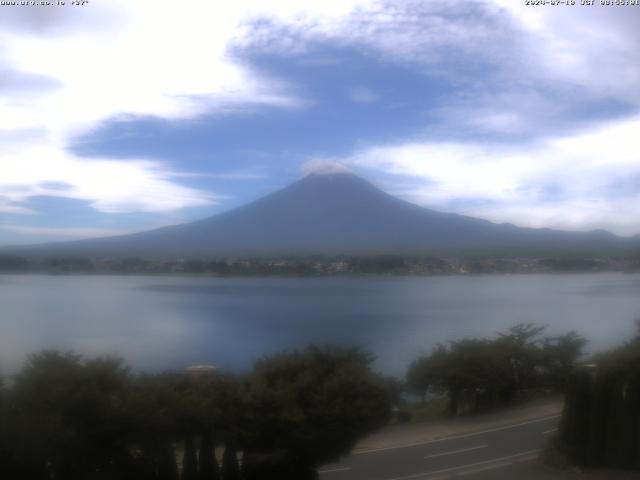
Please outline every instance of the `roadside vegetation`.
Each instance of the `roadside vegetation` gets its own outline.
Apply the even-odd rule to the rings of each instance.
[[[545,460],[557,465],[626,471],[640,470],[640,321],[637,321],[637,335],[618,348],[586,358],[582,352],[587,341],[575,332],[553,337],[544,336],[544,328],[531,324],[520,324],[489,339],[469,338],[438,346],[429,354],[415,360],[408,369],[406,379],[408,388],[423,400],[403,407],[397,418],[407,421],[413,416],[423,420],[446,415],[471,414],[503,407],[519,400],[550,394],[564,394],[565,406],[557,437],[553,439],[545,453]]]
[[[576,362],[582,355],[586,340],[575,332],[553,337],[543,335],[545,328],[531,324],[519,324],[491,339],[469,338],[438,346],[429,354],[418,358],[409,366],[406,377],[407,387],[425,402],[433,405],[435,409],[442,408],[442,397],[447,399],[446,411],[453,417],[463,413],[475,413],[505,406],[521,398],[541,393],[563,393],[566,387],[567,378],[572,371]],[[420,409],[414,406],[412,410],[419,413]]]
[[[349,452],[358,439],[384,425],[389,419],[391,399],[387,383],[370,369],[371,357],[356,349],[310,347],[303,351],[278,355],[258,361],[250,374],[242,378],[215,373],[192,374],[174,373],[134,375],[119,359],[103,358],[84,360],[75,354],[49,351],[31,356],[18,374],[3,384],[0,400],[0,477],[25,480],[127,480],[239,480],[301,480],[317,478],[316,468]]]
[[[423,420],[483,412],[542,395],[567,393],[567,401],[557,446],[574,465],[640,469],[640,324],[637,337],[618,349],[597,356],[580,365],[586,340],[573,331],[559,336],[546,336],[544,327],[521,323],[491,338],[468,338],[442,345],[411,363],[404,382],[380,376],[371,369],[372,356],[358,349],[325,346],[260,358],[248,374],[236,377],[209,368],[156,374],[135,374],[118,358],[84,359],[72,353],[45,351],[30,356],[20,372],[0,383],[0,477],[33,480],[309,480],[318,478],[317,468],[348,454],[359,439],[387,424],[395,414],[395,421]],[[407,405],[406,398],[409,393],[420,400]]]
[[[566,455],[569,463],[584,467],[628,469],[640,470],[640,321],[638,323],[637,335],[621,347],[596,356],[587,364],[570,376],[566,398],[565,411],[560,429],[559,450]]]

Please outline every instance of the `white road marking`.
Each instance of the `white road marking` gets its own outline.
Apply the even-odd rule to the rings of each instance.
[[[542,432],[543,434],[544,435],[545,435],[557,432],[558,430],[558,428],[553,428],[555,429],[550,429]]]
[[[542,422],[562,417],[558,414],[528,421],[518,423],[489,429],[481,431],[464,434],[445,437],[437,439],[395,446],[364,450],[352,453],[352,455],[360,455],[379,452],[413,447],[460,439],[467,438],[488,433],[510,429],[531,424]]]
[[[435,454],[425,456],[424,458],[427,459],[445,456],[472,451],[480,449],[486,448],[489,446],[487,445],[481,445],[473,447],[447,452],[446,452]]]
[[[458,473],[458,475],[462,476],[479,473],[486,471],[505,467],[506,466],[527,462],[536,459],[540,451],[531,451],[532,453],[528,455],[524,455],[514,460],[490,465],[482,467],[476,468]]]
[[[512,465],[512,462],[504,462],[480,467],[458,473],[459,476],[465,476],[479,473],[492,470],[506,467]]]
[[[503,467],[509,465],[513,462],[503,462],[506,460],[514,459],[528,455],[534,455],[540,452],[538,450],[532,450],[511,455],[474,463],[463,465],[432,471],[425,472],[404,476],[391,478],[386,480],[406,480],[430,477],[443,473],[463,470],[482,465],[495,464],[501,463]]]
[[[318,473],[331,473],[347,471],[351,470],[351,467],[344,467],[342,468],[337,468],[331,469],[319,470]]]

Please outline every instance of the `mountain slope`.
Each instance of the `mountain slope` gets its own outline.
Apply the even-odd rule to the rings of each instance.
[[[513,255],[529,256],[571,254],[595,255],[619,253],[635,244],[636,240],[623,238],[601,231],[583,233],[521,228],[508,224],[495,224],[485,220],[430,210],[401,200],[385,193],[364,180],[350,173],[312,174],[282,189],[252,203],[220,215],[195,222],[124,236],[24,247],[22,253],[53,255],[169,257],[186,257],[240,255],[376,254],[388,253],[407,254],[461,255],[468,254],[508,256]]]

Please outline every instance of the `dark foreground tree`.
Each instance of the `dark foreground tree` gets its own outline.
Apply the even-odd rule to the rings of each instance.
[[[572,463],[584,466],[640,470],[640,327],[637,337],[619,348],[595,357],[590,364],[571,375],[567,390],[566,403],[560,430],[560,443]]]
[[[240,480],[241,478],[240,468],[238,463],[237,452],[235,448],[231,445],[227,445],[224,451],[222,463],[221,475],[223,480]]]
[[[128,446],[128,418],[126,409],[129,380],[128,370],[119,360],[107,358],[82,362],[78,356],[53,352],[44,352],[30,357],[22,371],[16,376],[9,402],[10,415],[15,429],[13,435],[13,451],[18,463],[31,462],[35,470],[41,472],[44,463],[47,473],[47,477],[88,480],[96,478],[104,479],[129,478],[133,462]]]
[[[429,355],[416,359],[407,370],[407,385],[424,398],[428,392],[444,392],[449,397],[449,413],[454,416],[464,411],[476,411],[490,408],[513,401],[521,394],[538,389],[563,391],[568,377],[581,354],[586,341],[574,331],[558,337],[542,337],[543,328],[532,324],[519,324],[491,339],[470,338],[452,342],[448,345],[440,345]]]
[[[371,356],[357,349],[329,347],[310,347],[304,351],[278,355],[257,362],[249,379],[246,404],[247,422],[245,443],[246,461],[246,480],[272,478],[302,480],[316,477],[315,470],[319,465],[335,460],[348,453],[359,438],[377,429],[387,422],[390,412],[390,396],[384,379],[370,370]]]
[[[192,436],[188,436],[184,444],[183,468],[182,473],[182,480],[198,480],[198,460]]]
[[[157,473],[157,480],[178,480],[179,478],[177,463],[174,448],[168,443],[163,443],[160,447],[158,454]]]
[[[431,355],[417,360],[409,367],[408,380],[415,390],[421,389],[422,393],[429,389],[446,393],[449,400],[449,414],[455,417],[463,410],[478,410],[482,405],[491,404],[503,396],[513,378],[510,366],[502,351],[489,341],[481,339],[466,339],[451,343],[448,347],[438,346]]]
[[[544,339],[542,350],[543,365],[545,370],[544,380],[545,386],[556,392],[565,392],[568,379],[573,371],[577,359],[581,357],[583,350],[588,341],[573,330],[569,333],[555,337],[549,337]]]
[[[220,480],[220,473],[218,463],[215,456],[214,445],[211,434],[207,432],[202,433],[200,449],[198,458],[199,464],[199,480]]]
[[[243,383],[225,376],[195,377],[181,374],[131,375],[119,360],[106,358],[86,361],[73,354],[46,352],[32,356],[9,388],[0,389],[0,476],[30,480],[179,480],[176,452],[184,446],[182,479],[240,480],[240,469],[235,447],[242,451],[247,479],[303,480],[317,478],[316,467],[349,452],[357,439],[384,424],[388,418],[390,398],[387,382],[370,370],[371,357],[357,350],[325,347],[264,359],[256,364],[254,371]],[[222,468],[218,470],[211,436],[201,432],[215,432],[217,439],[227,446]],[[193,447],[200,440],[200,459]]]
[[[445,378],[446,369],[450,361],[447,347],[440,345],[433,350],[431,355],[418,358],[411,363],[408,369],[406,377],[406,382],[409,389],[415,393],[419,394],[424,403],[428,394],[431,393],[440,392],[444,388],[446,383]]]

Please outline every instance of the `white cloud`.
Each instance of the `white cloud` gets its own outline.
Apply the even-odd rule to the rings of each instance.
[[[84,7],[53,7],[45,10],[34,7],[4,7],[0,35],[0,70],[31,82],[25,94],[16,95],[16,81],[0,83],[0,164],[3,173],[0,179],[0,212],[29,213],[20,203],[35,195],[54,195],[85,200],[101,212],[166,211],[211,203],[215,197],[179,183],[181,174],[158,162],[138,159],[86,159],[70,153],[65,148],[72,138],[88,134],[107,119],[152,116],[168,119],[192,118],[207,113],[229,114],[263,107],[299,108],[307,103],[288,92],[289,88],[283,81],[265,76],[231,59],[228,50],[230,43],[243,35],[242,24],[247,18],[266,15],[293,23],[309,18],[329,18],[346,14],[359,2],[331,1],[308,2],[304,5],[288,0],[265,3],[253,0],[222,3],[198,0],[182,5],[173,1],[141,0],[111,0],[107,2],[95,1]],[[64,190],[52,190],[43,186],[47,182],[63,182],[71,186]]]
[[[2,149],[2,175],[0,179],[0,191],[4,199],[5,211],[14,208],[13,213],[19,213],[20,204],[35,196],[60,196],[87,201],[98,211],[112,213],[118,213],[135,211],[152,212],[166,212],[189,206],[215,204],[216,196],[175,183],[170,169],[161,163],[145,160],[131,160],[125,161],[105,159],[88,160],[79,158],[49,146],[23,146],[12,150]]]
[[[439,63],[460,57],[463,53],[481,54],[483,58],[502,47],[495,43],[496,38],[505,38],[505,31],[493,28],[487,20],[496,20],[486,17],[481,22],[475,12],[481,10],[484,14],[487,6],[481,1],[461,1],[452,3],[430,2],[406,0],[393,2],[384,0],[355,2],[339,16],[304,16],[283,18],[271,17],[272,23],[262,21],[246,24],[247,32],[239,41],[239,45],[285,53],[306,53],[315,42],[328,41],[342,45],[364,47],[382,56],[384,60],[432,68]],[[455,57],[451,58],[451,47],[456,50]],[[429,73],[438,73],[436,68]]]
[[[223,5],[201,0],[184,7],[172,1],[140,0],[136,2],[113,0],[107,5],[98,2],[82,8],[83,15],[77,17],[77,21],[115,16],[120,20],[101,29],[68,29],[65,34],[55,36],[13,33],[3,35],[10,63],[15,70],[44,76],[62,85],[58,90],[37,101],[15,105],[8,101],[0,105],[1,118],[6,118],[9,126],[44,127],[64,137],[113,116],[132,115],[152,115],[164,118],[188,118],[241,105],[262,105],[290,108],[305,104],[302,100],[288,93],[286,84],[257,72],[229,57],[228,49],[233,39],[239,41],[243,34],[242,21],[258,16],[267,16],[296,24],[309,17],[320,19],[347,14],[358,2],[307,2],[304,6],[285,0],[268,3],[246,0]]]
[[[311,159],[301,166],[301,172],[305,175],[317,174],[318,175],[329,175],[339,173],[350,173],[350,171],[344,164],[328,159]]]
[[[635,6],[601,6],[598,1],[592,6],[572,6],[557,8],[532,8],[524,3],[510,0],[486,0],[489,5],[496,5],[513,18],[519,28],[519,53],[528,61],[529,69],[525,70],[530,79],[541,78],[552,78],[581,88],[590,93],[631,102],[640,106],[640,93],[637,88],[628,88],[640,82],[640,64],[637,60],[637,50],[640,45],[640,32],[637,27],[640,17],[640,9]]]
[[[450,86],[453,92],[444,99],[434,97],[433,102],[442,106],[429,113],[445,127],[438,130],[447,134],[466,128],[472,133],[507,135],[549,134],[549,124],[564,124],[562,128],[573,128],[567,118],[585,123],[593,119],[585,105],[600,102],[595,108],[605,110],[609,107],[640,107],[640,63],[636,58],[640,43],[640,9],[636,7],[582,7],[534,8],[514,0],[469,0],[443,3],[405,0],[373,2],[361,5],[348,15],[330,19],[308,18],[306,22],[256,23],[250,33],[243,37],[250,47],[287,54],[314,54],[314,45],[328,43],[351,47],[383,61],[403,65]],[[430,86],[425,83],[425,93],[430,94]]]
[[[328,41],[354,47],[390,62],[403,63],[437,80],[447,80],[453,93],[439,100],[441,106],[426,113],[434,122],[426,127],[424,136],[415,141],[364,148],[341,161],[424,181],[424,188],[404,189],[403,194],[419,203],[501,221],[511,221],[522,225],[580,229],[607,228],[622,234],[640,233],[640,223],[629,221],[640,217],[640,150],[638,109],[640,105],[640,63],[636,55],[640,46],[639,7],[592,7],[532,8],[511,0],[479,0],[443,4],[438,2],[387,2],[370,4],[332,22],[309,22],[303,29],[280,24],[280,28],[256,26],[258,47],[284,52],[294,43],[298,52],[313,51],[314,43]],[[519,144],[499,142],[514,135],[521,140]],[[618,119],[603,124],[603,119],[612,118],[615,111]]]
[[[18,214],[23,215],[34,214],[37,213],[33,210],[28,208],[13,204],[5,200],[0,199],[0,213],[11,214]]]
[[[35,195],[56,195],[84,200],[102,212],[167,211],[215,202],[217,197],[179,183],[191,174],[150,159],[85,159],[69,153],[66,147],[72,137],[89,133],[107,119],[147,115],[170,119],[192,118],[207,113],[227,114],[259,108],[300,108],[307,105],[283,79],[269,77],[232,58],[233,47],[273,50],[288,54],[308,51],[315,41],[328,41],[338,46],[354,47],[385,61],[401,63],[448,84],[455,93],[431,113],[447,128],[473,134],[525,135],[543,129],[548,138],[517,146],[488,143],[433,140],[375,147],[358,152],[348,161],[436,182],[423,190],[406,192],[426,203],[447,208],[468,201],[464,211],[502,221],[516,218],[523,224],[585,227],[601,224],[620,232],[639,230],[627,224],[631,213],[636,214],[637,197],[600,193],[638,173],[637,117],[581,133],[582,119],[562,124],[564,112],[591,99],[607,105],[614,100],[636,110],[640,105],[639,8],[564,7],[535,9],[513,0],[483,0],[451,2],[348,0],[320,0],[301,2],[293,0],[217,2],[194,0],[187,6],[168,0],[97,0],[82,8],[53,8],[5,7],[0,18],[0,69],[6,82],[0,82],[0,213],[33,213],[22,204]],[[353,101],[375,101],[377,93],[362,87],[351,92]],[[562,193],[553,206],[541,200],[549,184]],[[50,181],[66,184],[66,189],[52,188]]]
[[[63,227],[59,228],[4,224],[0,224],[0,229],[25,235],[32,236],[41,236],[67,238],[83,238],[104,237],[120,235],[132,232],[126,230],[88,227]]]
[[[525,226],[582,229],[605,228],[621,234],[640,234],[640,163],[640,116],[631,119],[602,125],[598,128],[534,143],[507,146],[495,143],[476,143],[416,142],[377,146],[363,149],[341,160],[346,163],[388,173],[422,179],[425,186],[398,191],[407,198],[427,206],[486,218],[499,222],[511,222]]]

